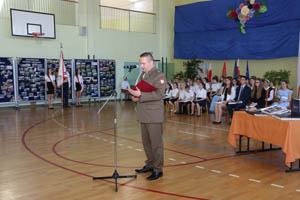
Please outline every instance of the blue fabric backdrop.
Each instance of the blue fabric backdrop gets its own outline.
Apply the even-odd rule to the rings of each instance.
[[[215,0],[208,2],[202,2],[181,6],[177,6],[175,10],[175,24],[174,57],[180,59],[190,59],[194,57],[198,58],[219,60],[228,59],[266,59],[295,56],[298,56],[299,33],[300,25],[300,0],[269,0],[267,5],[268,11],[258,18],[254,17],[246,23],[245,29],[247,33],[243,35],[239,30],[239,23],[234,21],[228,20],[226,14],[230,7],[236,8],[245,0]]]

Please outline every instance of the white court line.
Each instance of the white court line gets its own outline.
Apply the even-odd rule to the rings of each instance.
[[[201,169],[205,169],[206,168],[198,165],[194,167]]]
[[[119,144],[119,146],[124,146],[124,144]]]
[[[275,184],[271,184],[271,186],[279,188],[284,188],[284,186]]]
[[[300,189],[296,189],[296,192],[300,192]]]
[[[112,141],[110,143],[114,144],[116,142]]]
[[[137,149],[135,150],[141,152],[143,150],[139,149]]]
[[[132,149],[134,148],[131,146],[127,146],[127,148]]]
[[[229,176],[237,178],[240,178],[240,176],[233,174],[229,174]]]
[[[187,163],[183,161],[182,163],[181,161],[181,164],[185,164]]]
[[[171,161],[176,161],[176,159],[172,158],[167,158]]]
[[[93,138],[95,136],[89,135],[88,136],[88,137]]]
[[[252,182],[261,183],[261,181],[259,180],[251,179],[247,179]]]
[[[216,170],[211,170],[211,172],[220,174],[221,172],[222,171]]]
[[[96,137],[94,137],[98,140],[100,140],[102,138]]]
[[[192,135],[203,137],[209,138],[209,136],[203,134],[199,134],[185,131],[178,131],[179,133],[183,133],[187,134]]]
[[[167,120],[167,122],[171,122],[181,124],[191,125],[189,126],[193,125],[194,127],[205,128],[211,129],[220,130],[227,132],[229,131],[229,129],[225,129],[212,127],[206,126],[201,126],[189,123],[180,122],[172,120]]]
[[[107,142],[108,140],[107,139],[103,139],[103,141]]]

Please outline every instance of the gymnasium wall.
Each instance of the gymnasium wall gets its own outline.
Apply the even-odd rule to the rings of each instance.
[[[172,31],[172,27],[173,15],[172,9],[174,8],[172,0],[167,0],[161,1],[155,0],[155,6],[157,15],[156,20],[156,34],[148,33],[126,32],[100,29],[99,4],[99,0],[91,0],[87,1],[79,1],[76,8],[78,12],[77,22],[77,26],[71,25],[56,25],[56,40],[44,39],[38,39],[18,37],[11,37],[10,19],[0,19],[0,56],[5,57],[26,57],[49,58],[59,58],[60,50],[60,43],[63,43],[65,58],[87,58],[88,55],[97,59],[115,59],[117,66],[117,87],[119,88],[124,72],[124,62],[137,62],[139,58],[139,54],[144,51],[148,51],[153,52],[154,58],[159,59],[162,57],[171,57],[171,53],[172,41],[169,35]],[[80,26],[87,26],[87,36],[80,36]]]

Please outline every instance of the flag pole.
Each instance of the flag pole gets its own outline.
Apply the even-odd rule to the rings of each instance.
[[[63,89],[64,86],[64,71],[63,72],[62,74],[63,76],[60,78],[62,78],[61,93],[61,103],[63,109],[63,91],[64,87]],[[60,46],[60,59],[61,57],[62,51],[63,49],[63,45],[61,41]],[[59,63],[60,66],[62,64],[60,63]],[[63,69],[61,70],[64,70],[64,68],[63,66]],[[61,60],[59,61],[61,62]]]

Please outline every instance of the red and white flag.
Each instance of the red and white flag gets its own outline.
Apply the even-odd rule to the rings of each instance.
[[[227,77],[226,66],[226,62],[224,60],[223,70],[222,71],[222,75],[223,77]]]
[[[238,76],[240,76],[240,71],[239,58],[237,61],[237,68],[236,68]]]
[[[207,75],[207,77],[209,81],[210,82],[211,82],[212,76],[212,70],[211,65],[210,63]]]
[[[67,78],[67,73],[66,68],[64,63],[64,59],[63,52],[61,51],[59,63],[58,75],[57,80],[57,84],[59,88]]]

